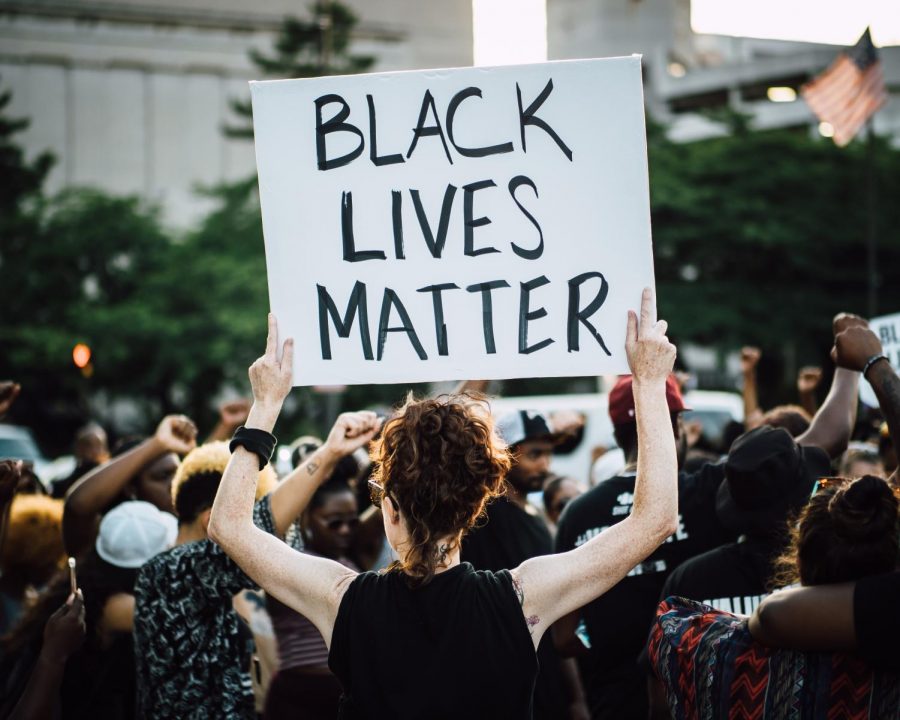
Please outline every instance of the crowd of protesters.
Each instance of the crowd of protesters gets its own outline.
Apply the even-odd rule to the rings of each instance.
[[[675,350],[646,290],[638,314],[629,314],[626,349],[631,374],[618,379],[607,398],[616,444],[581,478],[551,474],[554,452],[572,436],[572,418],[521,410],[493,418],[483,381],[463,381],[450,395],[403,399],[387,417],[365,410],[341,414],[324,438],[302,437],[291,444],[292,469],[279,479],[272,466],[275,424],[291,387],[292,340],[280,342],[271,316],[266,351],[249,369],[252,401],[227,404],[205,443],[190,418],[167,415],[151,437],[127,439],[109,450],[104,429],[93,422],[77,433],[75,471],[47,488],[28,465],[14,458],[0,461],[0,718],[502,718],[900,718],[900,490],[895,449],[900,438],[900,380],[864,319],[844,313],[833,320],[833,383],[820,407],[815,400],[821,369],[800,370],[797,403],[763,411],[758,404],[755,347],[741,351],[745,421],[729,429],[721,447],[705,441],[697,427],[684,421],[683,375],[674,373]],[[859,377],[870,382],[881,407],[857,415]],[[0,383],[0,417],[14,403],[19,387]]]

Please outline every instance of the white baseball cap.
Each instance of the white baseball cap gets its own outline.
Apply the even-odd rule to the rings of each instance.
[[[171,514],[161,511],[150,503],[142,501],[128,501],[117,506],[103,517],[95,545],[97,553],[105,561],[120,568],[138,568],[154,556],[172,546],[177,535],[178,527],[176,518]]]

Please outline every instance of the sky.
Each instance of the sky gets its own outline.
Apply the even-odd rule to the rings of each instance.
[[[873,41],[876,46],[900,45],[900,0],[691,0],[691,23],[694,31],[700,33],[804,41],[848,46],[853,45],[867,25],[872,28]],[[540,62],[547,60],[546,15],[546,0],[473,0],[474,64],[480,66]]]
[[[474,50],[474,66],[485,66],[544,62],[547,58],[546,15],[546,0],[473,0]]]
[[[875,46],[900,45],[900,0],[691,0],[691,22],[694,33],[715,34],[813,42],[847,46],[853,45],[868,25],[871,29]]]

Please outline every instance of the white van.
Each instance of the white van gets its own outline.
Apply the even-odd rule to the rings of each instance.
[[[555,474],[572,477],[584,487],[588,488],[594,448],[601,447],[608,449],[616,448],[613,427],[608,414],[608,395],[604,393],[571,394],[491,398],[490,405],[495,418],[516,410],[536,410],[548,415],[561,411],[575,411],[585,418],[584,432],[579,443],[568,452],[554,455],[551,469]],[[687,393],[684,398],[685,405],[692,409],[684,414],[685,420],[698,420],[703,424],[704,434],[711,442],[718,443],[721,439],[726,426],[731,421],[743,422],[743,402],[739,393],[695,390]]]

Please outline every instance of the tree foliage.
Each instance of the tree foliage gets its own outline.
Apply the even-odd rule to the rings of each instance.
[[[283,21],[272,52],[266,53],[254,49],[249,52],[251,61],[265,77],[280,79],[355,74],[367,71],[375,63],[372,56],[351,53],[350,48],[353,30],[359,21],[356,15],[347,5],[331,0],[318,0],[311,6],[309,19],[289,17]],[[231,109],[238,117],[238,124],[226,126],[225,131],[229,137],[253,139],[251,101],[233,98],[230,102]]]
[[[652,219],[660,312],[679,339],[731,350],[746,343],[760,344],[769,355],[796,357],[798,363],[820,360],[830,344],[830,317],[846,310],[866,315],[866,240],[867,214],[864,142],[838,149],[830,140],[811,137],[807,129],[764,132],[737,131],[724,137],[687,144],[668,143],[660,129],[652,126],[649,136]],[[900,279],[900,243],[895,229],[900,221],[900,206],[892,200],[900,194],[900,153],[880,138],[875,149],[878,198],[876,225],[879,230],[880,311],[900,311],[900,297],[890,291]]]

